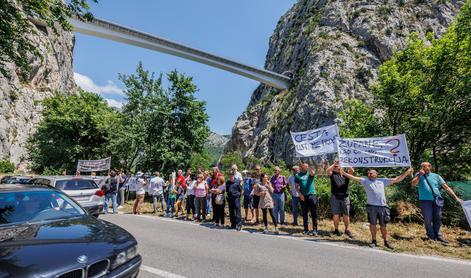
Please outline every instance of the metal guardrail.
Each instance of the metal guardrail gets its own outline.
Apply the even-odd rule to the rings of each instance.
[[[81,33],[141,47],[191,60],[228,71],[250,78],[279,89],[288,89],[290,82],[290,77],[281,74],[251,66],[226,58],[197,49],[172,41],[147,33],[97,18],[91,21],[82,21],[72,17],[70,20],[75,32]]]

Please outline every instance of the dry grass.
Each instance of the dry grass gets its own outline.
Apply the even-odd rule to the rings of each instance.
[[[389,240],[395,247],[393,251],[382,247],[382,242],[378,228],[378,242],[381,249],[392,252],[401,252],[420,255],[438,256],[462,259],[471,260],[471,233],[462,229],[443,226],[441,231],[445,238],[450,242],[448,246],[435,242],[425,241],[424,229],[422,225],[411,223],[404,224],[400,223],[392,223],[388,225]],[[318,229],[319,233],[318,239],[333,242],[340,242],[360,246],[368,246],[371,240],[368,224],[363,222],[352,223],[350,229],[356,239],[352,240],[344,235],[337,237],[332,234],[333,228],[332,220],[324,219],[319,221]],[[303,231],[302,226],[283,225],[279,227],[280,233],[296,236],[301,236]],[[165,215],[161,212],[152,214],[152,205],[145,201],[141,210],[143,214],[157,217]],[[263,231],[263,226],[247,223],[242,229],[252,232]],[[120,211],[127,213],[132,213],[132,209],[133,201],[129,201]],[[286,219],[287,223],[292,223],[292,214],[286,214]],[[230,223],[227,210],[226,212],[226,226]],[[340,223],[339,230],[343,230],[344,224]],[[300,216],[298,223],[302,224],[302,219]],[[242,208],[242,217],[244,217],[244,212]],[[270,222],[268,226],[273,227]],[[183,219],[183,217],[178,218]]]

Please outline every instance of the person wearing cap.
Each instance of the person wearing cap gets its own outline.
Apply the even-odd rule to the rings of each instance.
[[[241,217],[240,198],[242,191],[242,187],[239,180],[235,178],[235,174],[231,173],[228,181],[226,181],[226,188],[230,219],[231,225],[231,229],[237,229],[239,232],[241,229]]]
[[[245,213],[245,222],[248,222],[248,209],[250,208],[251,215],[251,219],[255,218],[254,217],[254,210],[252,202],[253,190],[253,183],[252,179],[248,174],[248,172],[249,171],[245,170],[242,172],[244,177],[243,180],[243,186],[244,198],[243,202]]]
[[[146,192],[145,188],[147,187],[147,178],[142,172],[138,172],[137,174],[136,189],[136,200],[133,207],[133,213],[136,214],[141,214],[141,207],[144,200],[145,192]]]
[[[281,175],[281,171],[280,167],[276,166],[274,175],[271,177],[270,182],[274,188],[273,197],[274,205],[273,210],[275,217],[277,221],[280,225],[285,225],[285,196],[284,191],[287,185],[287,181],[285,176]]]
[[[299,166],[294,166],[290,169],[292,170],[292,175],[289,176],[288,181],[288,185],[291,196],[291,201],[293,217],[293,226],[297,226],[298,224],[299,204],[299,194],[296,189],[295,184],[295,177],[299,172]]]
[[[259,219],[260,211],[259,207],[260,197],[259,195],[253,194],[253,198],[252,200],[255,213],[255,218],[251,221],[256,225],[260,224]],[[261,167],[260,165],[256,165],[255,168],[255,173],[254,173],[252,178],[253,182],[254,187],[255,186],[261,182]]]

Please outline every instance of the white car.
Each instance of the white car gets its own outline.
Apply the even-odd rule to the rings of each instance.
[[[30,184],[39,184],[52,186],[64,192],[76,201],[91,215],[98,217],[99,214],[103,212],[104,197],[104,193],[94,180],[90,177],[62,176],[45,176],[43,177],[36,177],[30,180]]]

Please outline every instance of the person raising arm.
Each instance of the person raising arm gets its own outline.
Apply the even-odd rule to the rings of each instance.
[[[390,211],[387,202],[385,191],[385,187],[394,184],[398,183],[405,179],[406,176],[413,172],[413,168],[409,168],[406,172],[394,178],[378,178],[378,172],[374,169],[368,169],[368,177],[359,177],[346,173],[342,169],[341,174],[352,180],[359,182],[363,186],[367,196],[367,203],[366,208],[368,216],[368,220],[370,225],[370,230],[372,241],[370,245],[371,248],[377,247],[376,235],[377,231],[377,225],[379,220],[381,233],[384,241],[384,246],[390,249],[394,249],[394,247],[389,243],[386,225],[390,220]]]

